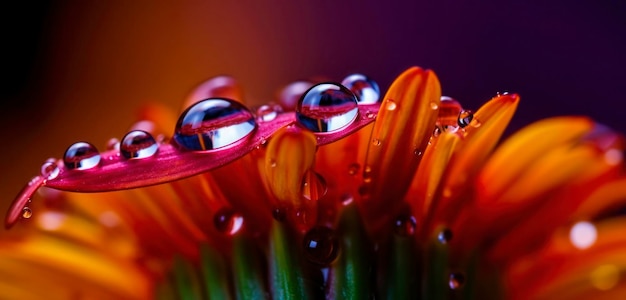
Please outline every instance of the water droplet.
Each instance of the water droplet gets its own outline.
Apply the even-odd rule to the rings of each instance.
[[[482,124],[477,118],[473,117],[472,121],[470,123],[471,126],[475,128],[477,128],[481,126]]]
[[[26,219],[27,219],[31,218],[33,214],[32,210],[28,207],[24,207],[22,210],[22,217]]]
[[[436,110],[440,107],[439,106],[437,103],[433,102],[432,103],[431,101],[430,106],[432,110]]]
[[[413,235],[416,229],[417,224],[415,219],[413,216],[409,215],[401,215],[395,219],[394,224],[394,231],[397,235],[405,237]]]
[[[275,166],[276,168],[277,164],[276,159],[270,159],[269,164],[270,162],[270,167],[274,168]]]
[[[275,105],[269,104],[259,106],[256,111],[257,120],[260,122],[268,122],[274,120],[278,115],[280,108],[280,107]]]
[[[438,235],[437,238],[440,244],[445,244],[449,243],[453,236],[453,234],[451,230],[446,228],[446,229],[441,230]]]
[[[473,119],[473,115],[472,111],[468,110],[461,110],[458,116],[458,125],[462,128],[469,126]]]
[[[360,168],[360,165],[357,163],[353,163],[348,166],[348,174],[353,176],[357,174]]]
[[[327,192],[327,187],[326,180],[319,174],[313,171],[308,170],[303,177],[302,186],[302,196],[309,200],[317,200],[323,197]]]
[[[294,111],[300,99],[305,92],[313,86],[313,83],[306,81],[296,81],[284,87],[278,94],[278,101],[285,110],[290,111]]]
[[[188,150],[203,151],[212,150],[222,148],[232,144],[248,136],[256,127],[253,114],[242,104],[233,100],[217,98],[211,98],[199,102],[185,110],[178,120],[173,138],[179,145]]]
[[[450,289],[455,290],[456,290],[460,288],[464,285],[465,279],[464,275],[460,273],[451,273],[449,276],[449,285]]]
[[[460,103],[454,99],[446,96],[442,96],[441,101],[439,106],[439,110],[436,124],[439,126],[458,126],[460,114],[463,110],[463,109]]]
[[[316,264],[323,265],[328,265],[334,261],[338,254],[339,242],[332,229],[322,226],[317,226],[307,232],[304,237],[303,244],[305,256],[308,260]]]
[[[419,156],[420,156],[424,153],[418,149],[414,149],[414,155]]]
[[[392,111],[396,109],[397,107],[397,105],[393,100],[389,99],[385,101],[387,102],[386,103],[385,108],[390,111]]]
[[[433,131],[432,137],[433,135],[433,137],[437,137],[441,134],[442,130],[439,126],[436,126]]]
[[[44,179],[49,180],[56,178],[59,174],[60,173],[60,169],[58,165],[56,160],[52,158],[50,158],[42,165],[40,170],[41,174]]]
[[[597,238],[597,232],[596,227],[591,223],[586,221],[582,221],[575,224],[571,229],[569,234],[570,242],[577,248],[583,250],[588,248],[592,246],[595,242]]]
[[[272,211],[272,215],[274,219],[280,222],[284,222],[286,220],[287,216],[288,209],[286,206],[282,205],[278,205],[274,207]]]
[[[135,130],[126,134],[123,138],[120,144],[120,151],[121,155],[127,159],[140,159],[150,157],[156,153],[158,149],[158,145],[156,141],[152,135],[147,132],[139,130]]]
[[[363,174],[363,178],[364,182],[368,183],[372,181],[372,168],[370,166],[366,166],[364,169]]]
[[[225,207],[217,211],[217,212],[214,216],[214,224],[217,230],[222,233],[233,235],[240,231],[243,225],[243,217],[237,213],[233,209]]]
[[[380,139],[375,138],[375,139],[372,140],[372,144],[375,146],[380,146],[381,144],[381,143]]]
[[[359,104],[373,104],[377,103],[380,97],[380,91],[379,87],[377,83],[366,76],[361,74],[353,74],[346,77],[341,83],[344,86],[354,93],[356,96]]]
[[[357,100],[350,90],[338,84],[332,83],[321,83],[310,88],[301,98],[296,109],[296,118],[299,124],[305,128],[314,132],[332,132],[340,129],[352,123],[356,118],[358,111]]]
[[[341,196],[340,201],[343,206],[347,206],[351,204],[354,200],[354,198],[351,193],[346,193],[342,195]]]
[[[85,142],[77,142],[70,146],[66,151],[64,157],[64,163],[65,167],[69,169],[84,170],[90,169],[95,167],[99,164],[101,157],[97,149],[92,144]]]
[[[119,150],[120,146],[120,141],[116,138],[112,138],[108,140],[106,144],[106,149],[109,150]]]

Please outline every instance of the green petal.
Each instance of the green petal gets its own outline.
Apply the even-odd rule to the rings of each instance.
[[[301,265],[302,260],[299,256],[300,250],[298,246],[301,243],[294,243],[294,238],[289,233],[284,224],[274,220],[270,234],[270,251],[269,256],[270,282],[271,291],[273,299],[308,299],[312,298],[311,294],[304,282],[304,273]]]
[[[268,296],[263,279],[264,275],[262,261],[262,256],[259,252],[254,244],[246,237],[242,235],[238,235],[233,240],[233,249],[234,253],[233,262],[234,285],[237,299],[266,299]]]
[[[232,299],[229,289],[228,280],[229,276],[226,263],[223,257],[213,248],[205,244],[201,246],[200,250],[201,258],[201,272],[203,280],[204,288],[209,299]]]

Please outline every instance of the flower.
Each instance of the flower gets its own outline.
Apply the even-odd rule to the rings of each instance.
[[[94,299],[199,298],[455,298],[566,299],[597,297],[613,298],[626,292],[623,276],[626,265],[623,209],[626,198],[626,178],[623,172],[623,137],[584,117],[560,117],[542,120],[519,131],[498,146],[498,142],[520,100],[516,94],[500,93],[475,112],[465,110],[457,100],[443,96],[435,73],[415,67],[399,75],[381,100],[377,84],[363,75],[352,75],[339,83],[299,83],[282,90],[283,104],[289,111],[294,95],[302,94],[294,111],[282,112],[279,104],[262,105],[253,113],[237,100],[241,93],[230,77],[218,77],[199,87],[188,99],[188,107],[177,120],[159,105],[149,108],[143,118],[121,141],[112,141],[107,152],[98,152],[93,145],[82,141],[69,147],[62,160],[50,160],[20,194],[7,215],[6,224],[11,227],[20,217],[34,219],[20,224],[0,240],[0,287],[8,298]],[[38,189],[43,201],[29,201]]]

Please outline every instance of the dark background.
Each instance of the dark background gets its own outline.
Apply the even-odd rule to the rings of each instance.
[[[109,137],[121,137],[132,121],[135,112],[142,103],[157,101],[177,109],[187,92],[203,79],[219,74],[231,74],[240,80],[250,103],[268,102],[280,86],[295,80],[323,75],[337,80],[354,71],[368,74],[386,89],[393,78],[406,68],[416,65],[435,70],[442,84],[444,94],[460,100],[466,108],[475,108],[498,92],[517,92],[523,97],[509,132],[537,119],[559,115],[587,115],[622,132],[626,132],[624,88],[626,84],[626,0],[568,1],[488,1],[414,1],[392,4],[381,1],[310,1],[267,1],[263,4],[222,3],[227,1],[210,1],[194,4],[153,4],[147,1],[68,2],[40,4],[2,5],[2,67],[0,117],[2,148],[0,163],[0,209],[5,206],[48,157],[60,157],[67,146],[76,140],[88,140],[101,148]]]

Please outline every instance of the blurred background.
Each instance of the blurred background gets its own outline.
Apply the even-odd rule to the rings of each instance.
[[[170,4],[152,3],[157,1],[72,1],[38,4],[2,4],[1,14],[3,45],[0,113],[2,149],[0,161],[0,211],[4,212],[14,196],[48,157],[61,157],[67,146],[78,140],[90,141],[102,150],[109,137],[122,137],[134,119],[138,108],[144,103],[159,102],[177,110],[186,94],[198,83],[214,75],[227,74],[236,77],[243,87],[248,102],[261,103],[273,100],[276,90],[295,80],[323,76],[339,81],[352,72],[364,73],[376,80],[385,91],[393,78],[408,67],[416,65],[435,70],[442,84],[443,93],[462,102],[466,108],[474,109],[500,91],[517,92],[523,97],[509,132],[538,119],[557,115],[584,114],[620,131],[626,132],[624,89],[626,85],[626,0],[566,1],[514,1],[513,5],[497,1],[404,1],[401,5],[379,1],[284,1],[243,4],[250,1],[211,1]]]

